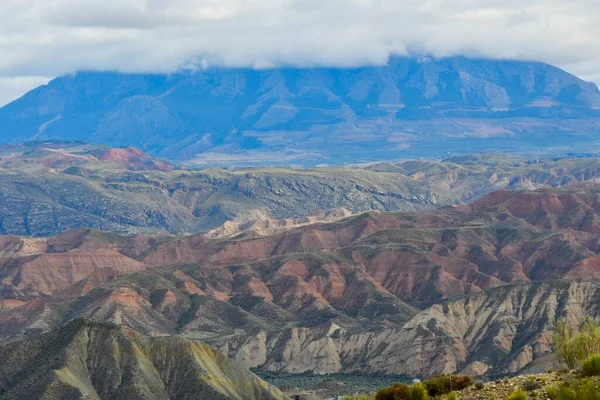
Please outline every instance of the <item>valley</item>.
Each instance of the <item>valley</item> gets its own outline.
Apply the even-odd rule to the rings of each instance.
[[[0,0],[0,400],[600,400],[600,0],[282,0]]]
[[[453,389],[453,377],[468,383],[458,398],[508,396],[519,388],[549,379],[568,393],[596,389],[598,380],[585,381],[577,371],[556,371],[563,349],[557,345],[557,325],[578,329],[600,315],[600,160],[597,137],[600,127],[600,92],[596,85],[542,62],[462,57],[418,58],[391,56],[387,65],[355,67],[184,68],[168,74],[84,71],[58,77],[0,108],[0,399],[196,399],[283,400],[299,393],[311,400],[364,392],[405,399],[446,386],[444,396]],[[555,396],[548,385],[529,395]]]

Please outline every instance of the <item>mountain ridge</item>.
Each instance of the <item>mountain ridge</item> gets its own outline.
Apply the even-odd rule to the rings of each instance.
[[[84,319],[77,319],[62,327],[39,337],[19,342],[0,348],[1,359],[0,399],[38,398],[51,399],[81,398],[98,399],[195,399],[199,397],[206,399],[268,400],[287,399],[279,390],[269,385],[250,372],[230,361],[222,354],[204,344],[179,337],[148,338],[128,328]]]
[[[388,213],[373,212],[276,230],[259,237],[249,231],[230,237],[145,235],[129,236],[86,230],[73,231],[51,238],[0,237],[0,284],[2,303],[0,309],[0,343],[49,330],[80,317],[109,321],[155,336],[178,334],[208,342],[247,366],[266,371],[327,373],[358,372],[424,375],[467,369],[471,373],[513,373],[536,366],[537,360],[551,353],[547,338],[556,318],[564,314],[579,322],[583,314],[598,315],[600,248],[600,202],[596,185],[514,192],[497,191],[470,205],[444,207],[428,212]],[[482,329],[491,312],[497,322],[492,330]],[[466,335],[465,323],[481,334],[476,339]],[[429,364],[418,360],[427,354],[437,359]],[[553,312],[546,312],[551,303],[556,306]]]
[[[582,184],[595,184],[600,170],[600,157],[551,158],[541,157],[530,158],[496,153],[447,158],[440,161],[418,160],[369,164],[348,167],[294,168],[266,168],[228,169],[216,168],[194,169],[175,166],[149,156],[135,148],[116,148],[80,143],[40,142],[23,145],[0,146],[0,233],[37,236],[51,236],[84,227],[119,233],[181,234],[211,231],[227,224],[226,232],[236,225],[243,228],[253,224],[288,225],[299,219],[311,218],[326,210],[342,207],[352,213],[368,211],[423,211],[442,206],[468,203],[498,189],[532,190],[544,187],[570,187]]]
[[[386,66],[340,69],[333,68],[252,70],[218,68],[165,75],[122,74],[111,72],[83,72],[56,79],[0,109],[0,141],[7,142],[46,139],[83,140],[115,146],[137,146],[153,155],[205,164],[251,163],[316,165],[416,157],[439,158],[449,152],[461,153],[509,147],[532,153],[539,149],[539,138],[545,138],[547,146],[565,151],[586,148],[582,144],[600,130],[600,92],[596,86],[549,65],[537,62],[473,59],[457,57],[423,61],[395,57]]]

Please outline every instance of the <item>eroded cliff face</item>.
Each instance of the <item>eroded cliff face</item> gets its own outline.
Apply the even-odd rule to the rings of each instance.
[[[44,398],[49,400],[71,398],[102,399],[122,399],[141,398],[153,400],[182,399],[194,399],[281,400],[288,399],[282,393],[222,354],[202,343],[177,336],[149,338],[129,329],[85,320],[76,320],[59,329],[32,339],[0,347],[1,364],[0,399]]]
[[[204,339],[243,365],[264,370],[297,373],[371,372],[423,376],[447,372],[464,371],[474,375],[488,373],[511,373],[534,368],[536,360],[550,353],[550,332],[557,318],[565,316],[574,324],[581,322],[584,315],[599,316],[600,287],[595,283],[558,281],[507,285],[432,306],[416,314],[392,296],[382,298],[371,292],[357,313],[338,307],[326,297],[310,290],[295,292],[284,289],[285,301],[280,300],[261,284],[250,283],[254,288],[253,294],[246,297],[241,293],[249,289],[240,289],[233,295],[200,290],[201,283],[178,270],[172,274],[174,281],[149,271],[124,276],[102,285],[82,296],[69,299],[59,297],[50,301],[34,300],[3,311],[0,323],[3,327],[12,326],[12,338],[33,330],[48,330],[80,315],[127,326],[150,335],[165,335],[177,333],[190,337]],[[360,298],[364,295],[360,291],[348,293],[347,297]]]
[[[551,333],[557,319],[563,317],[573,324],[580,324],[586,315],[600,316],[600,286],[589,282],[547,282],[505,286],[467,297],[432,306],[422,311],[401,327],[386,328],[371,332],[354,332],[334,324],[313,328],[293,328],[272,336],[262,331],[254,335],[216,340],[220,348],[231,357],[249,366],[271,371],[328,373],[341,372],[368,372],[415,376],[425,376],[441,373],[463,372],[475,375],[516,373],[526,368],[535,368],[535,361],[552,352]]]

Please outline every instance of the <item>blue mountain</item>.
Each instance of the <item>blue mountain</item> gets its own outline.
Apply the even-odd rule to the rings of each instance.
[[[397,57],[384,66],[347,69],[325,68],[302,69],[286,68],[263,70],[218,68],[169,74],[125,74],[113,72],[82,72],[57,78],[0,109],[0,143],[55,139],[99,143],[114,146],[137,146],[153,155],[176,160],[216,163],[243,163],[248,162],[313,164],[370,161],[395,158],[434,157],[479,151],[500,150],[519,152],[549,151],[593,151],[600,128],[600,92],[597,87],[553,66],[537,62],[473,59],[458,57],[420,60]]]

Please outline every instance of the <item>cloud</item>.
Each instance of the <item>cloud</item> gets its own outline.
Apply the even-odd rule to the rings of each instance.
[[[538,60],[557,65],[588,79],[600,79],[600,3],[596,0],[1,0],[0,8],[0,79],[22,79],[33,76],[55,76],[84,69],[136,72],[169,72],[190,64],[264,67],[284,64],[303,66],[349,66],[384,63],[391,54],[472,55],[488,57]]]
[[[51,80],[51,77],[27,76],[23,77],[16,77],[4,78],[0,77],[0,107],[10,102],[30,90],[47,83]]]

